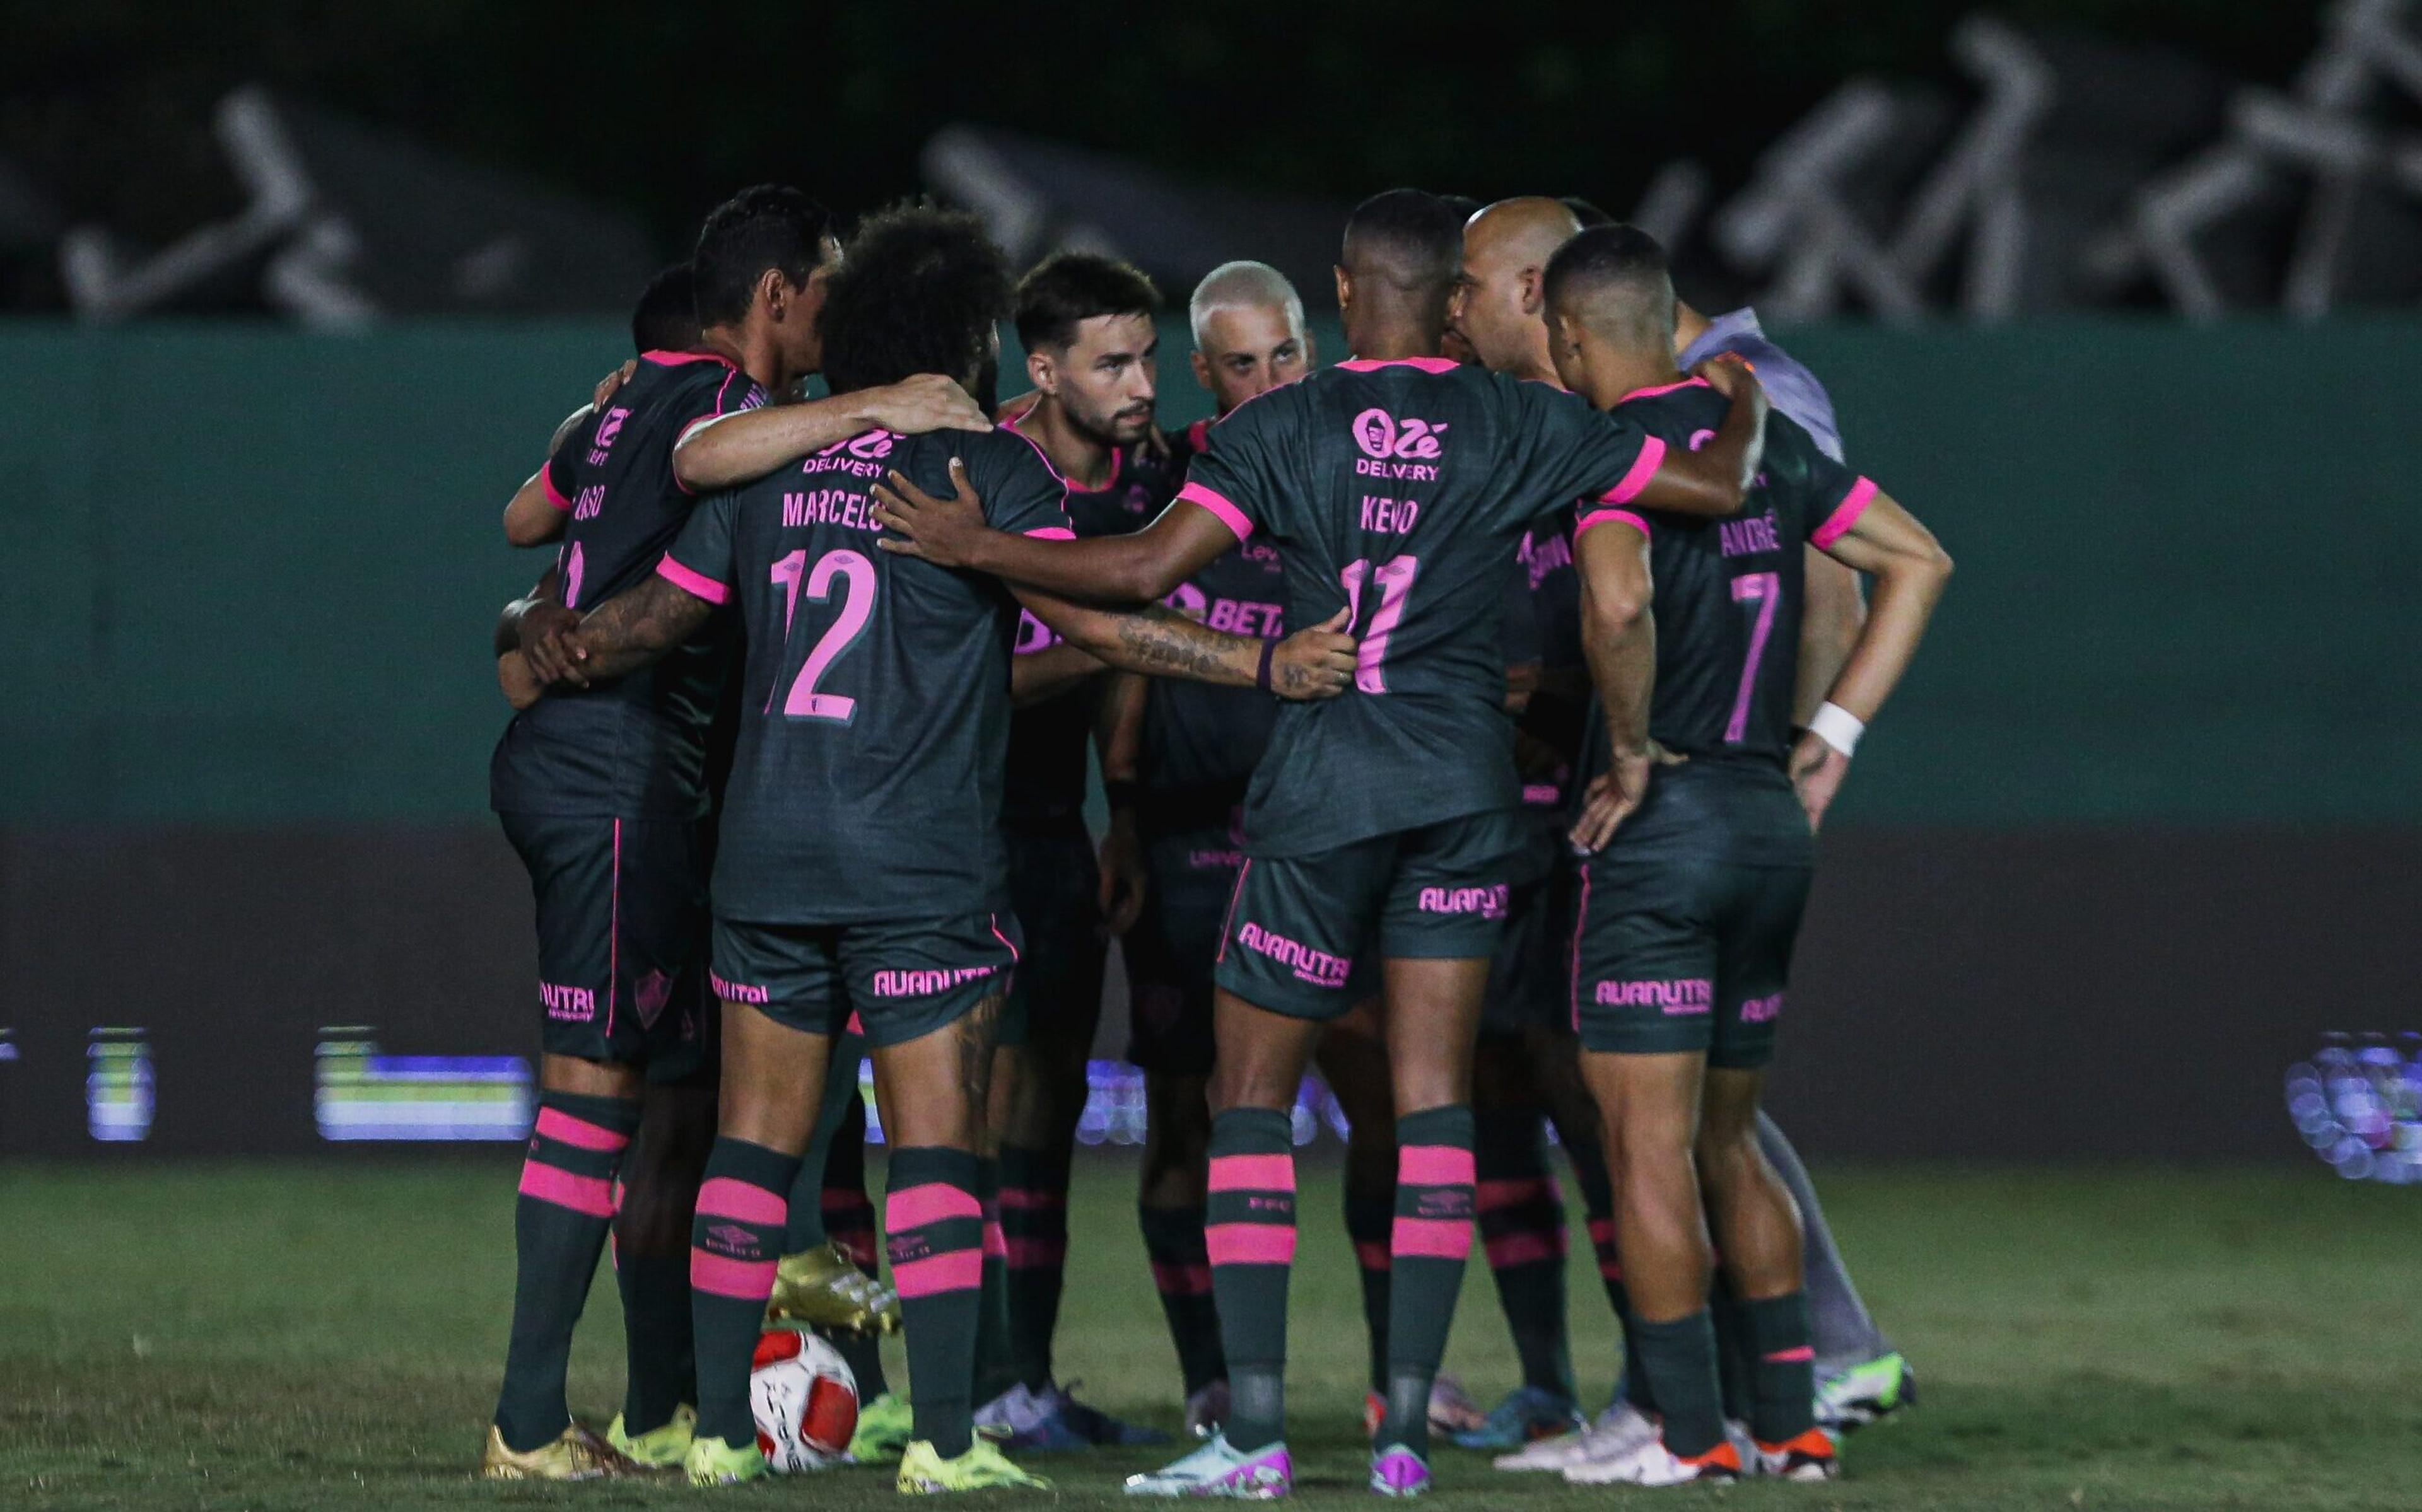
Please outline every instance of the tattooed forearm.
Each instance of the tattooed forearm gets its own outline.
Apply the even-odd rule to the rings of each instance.
[[[582,667],[590,678],[615,678],[654,662],[685,640],[710,616],[714,606],[660,577],[650,577],[638,585],[607,601],[585,616],[574,635],[588,654]]]
[[[1115,616],[1116,653],[1105,653],[1114,664],[1139,672],[1183,676],[1204,681],[1250,686],[1254,680],[1261,650],[1260,640],[1213,631],[1162,605],[1154,604]]]

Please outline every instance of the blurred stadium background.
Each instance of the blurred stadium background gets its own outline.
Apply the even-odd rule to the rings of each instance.
[[[1841,1161],[2069,1163],[2075,1177],[1855,1176],[1838,1218],[1881,1315],[1980,1380],[1996,1368],[1936,1267],[2036,1241],[2058,1252],[2175,1203],[2225,1286],[2162,1298],[2115,1347],[2175,1343],[2250,1402],[2278,1395],[2275,1355],[2422,1343],[2385,1284],[2389,1214],[2331,1196],[2329,1170],[2379,1182],[2422,1177],[2422,1068],[2406,1029],[2422,982],[2422,707],[2414,419],[2422,393],[2422,8],[2401,0],[2017,0],[1988,11],[1922,0],[1559,8],[1500,18],[1436,3],[1135,8],[731,4],[649,9],[417,0],[328,21],[321,8],[9,7],[0,71],[0,515],[15,567],[0,617],[0,1154],[107,1161],[408,1150],[434,1140],[516,1142],[528,1117],[532,954],[526,881],[485,809],[486,761],[503,717],[485,650],[493,613],[537,571],[499,541],[495,514],[558,418],[626,352],[629,300],[732,187],[781,179],[852,214],[919,191],[981,210],[1021,264],[1064,245],[1113,250],[1147,269],[1172,303],[1229,257],[1273,261],[1308,294],[1325,360],[1343,356],[1327,271],[1345,208],[1376,188],[1582,195],[1668,240],[1685,298],[1711,312],[1749,302],[1832,389],[1851,458],[1926,515],[1963,570],[1829,830],[1773,1106],[1827,1177]],[[201,1186],[149,1171],[20,1165],[0,1187],[0,1254],[34,1270],[65,1262],[47,1223],[139,1246],[120,1202],[181,1215],[252,1202],[302,1257],[346,1253],[254,1175],[213,1163]],[[477,1245],[475,1339],[432,1376],[476,1417],[505,1295],[505,1181],[440,1162],[345,1167],[495,1202]],[[227,1279],[246,1325],[197,1302],[195,1346],[235,1374],[318,1358],[298,1330],[344,1320],[333,1303],[269,1324],[277,1302]],[[40,1362],[126,1342],[35,1286],[8,1305]],[[71,1371],[6,1407],[57,1445],[99,1429],[78,1394],[116,1388]],[[1115,984],[1092,1137],[1133,1137]],[[2288,1380],[2393,1395],[2412,1368],[2378,1358]],[[1208,413],[1165,321],[1161,422]],[[2243,1178],[2091,1176],[2115,1161],[2277,1166]],[[1915,1209],[1977,1217],[1969,1239],[1932,1251],[1895,1225]],[[2292,1253],[2304,1224],[2347,1239],[2342,1262]],[[2251,1356],[2193,1331],[2253,1317]],[[2031,1284],[2007,1264],[1974,1279],[2010,1303]],[[183,1231],[194,1244],[244,1241],[216,1217]]]

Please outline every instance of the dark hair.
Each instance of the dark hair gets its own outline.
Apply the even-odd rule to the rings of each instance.
[[[697,315],[702,327],[735,324],[747,317],[757,283],[765,270],[775,268],[792,284],[803,284],[820,262],[832,224],[829,211],[795,188],[763,183],[741,191],[710,212],[702,226],[692,259]]]
[[[930,371],[972,383],[988,349],[994,325],[1010,309],[1012,282],[1005,256],[989,238],[979,215],[910,203],[882,210],[862,222],[828,284],[819,320],[825,376],[832,393],[843,393],[893,382]]]
[[[1451,208],[1462,220],[1467,221],[1484,206],[1475,196],[1456,194],[1449,194],[1437,196]]]
[[[1161,305],[1158,294],[1148,276],[1126,262],[1093,253],[1061,252],[1044,260],[1017,282],[1014,298],[1014,324],[1021,344],[1029,352],[1045,348],[1064,349],[1075,341],[1079,321],[1100,316],[1156,315]]]
[[[1587,228],[1565,242],[1550,258],[1543,273],[1543,294],[1550,306],[1609,293],[1619,296],[1620,304],[1602,309],[1605,317],[1621,319],[1625,338],[1646,344],[1660,335],[1670,340],[1674,317],[1674,297],[1666,251],[1654,237],[1633,226],[1619,223]]]
[[[700,335],[692,267],[684,261],[660,270],[646,286],[631,318],[634,345],[640,353],[655,351],[684,351],[697,348]]]
[[[1615,224],[1615,217],[1587,199],[1577,195],[1562,196],[1561,203],[1571,211],[1583,229]]]
[[[1387,191],[1363,201],[1351,212],[1345,231],[1343,259],[1350,269],[1362,262],[1384,268],[1390,282],[1408,290],[1427,286],[1449,287],[1460,266],[1464,218],[1445,197],[1409,188]]]

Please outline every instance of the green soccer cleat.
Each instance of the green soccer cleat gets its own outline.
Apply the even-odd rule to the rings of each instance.
[[[694,1438],[684,1459],[688,1485],[704,1488],[743,1484],[765,1476],[770,1469],[753,1439],[734,1447],[719,1438]]]
[[[1050,1481],[1025,1471],[1011,1462],[992,1441],[978,1435],[967,1451],[949,1460],[938,1456],[929,1440],[912,1442],[903,1456],[896,1481],[896,1489],[903,1495],[936,1494],[1006,1489],[1050,1489]]]
[[[1895,1351],[1822,1379],[1817,1388],[1816,1419],[1821,1426],[1846,1432],[1874,1424],[1916,1402],[1916,1377],[1903,1355]]]
[[[697,1414],[693,1408],[685,1404],[677,1406],[671,1419],[661,1426],[635,1436],[626,1433],[623,1415],[619,1412],[612,1421],[606,1436],[607,1443],[618,1453],[640,1467],[652,1470],[671,1470],[683,1467],[694,1438]]]
[[[909,1402],[894,1393],[887,1392],[860,1406],[856,1427],[847,1449],[851,1457],[861,1463],[873,1463],[899,1458],[913,1440],[913,1412]]]

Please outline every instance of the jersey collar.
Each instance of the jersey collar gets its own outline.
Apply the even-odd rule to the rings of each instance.
[[[1635,399],[1651,397],[1692,387],[1709,387],[1705,378],[1690,377],[1675,382],[1638,389],[1626,394],[1616,402],[1624,404]]]
[[[1427,373],[1435,374],[1454,371],[1460,365],[1442,357],[1417,356],[1392,359],[1350,359],[1339,364],[1339,367],[1350,371],[1364,372],[1393,366],[1408,366]]]

